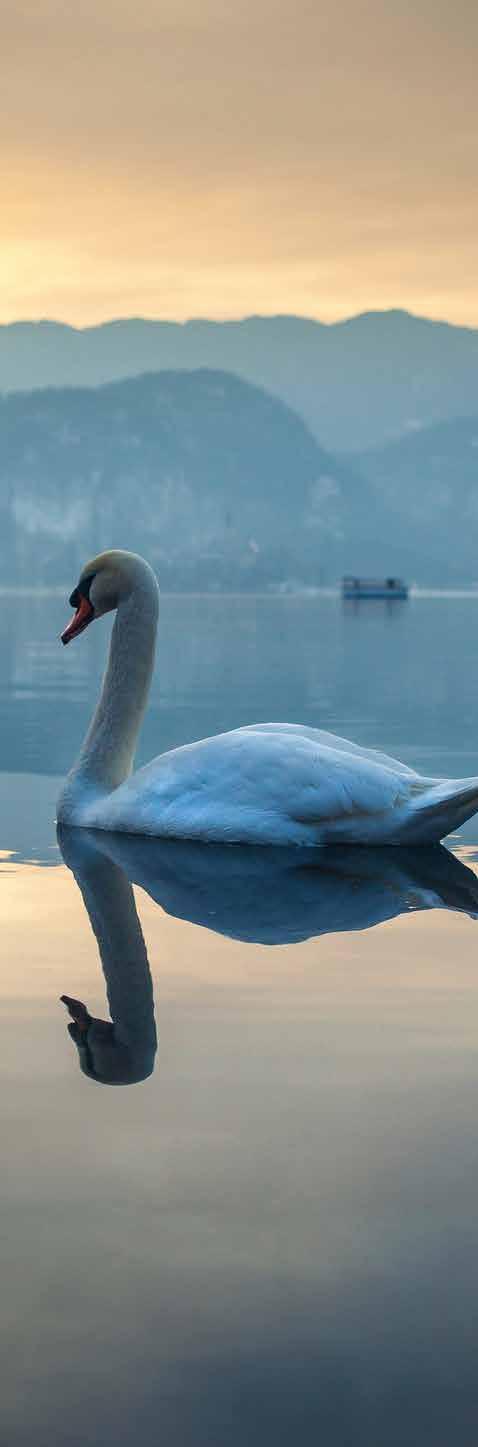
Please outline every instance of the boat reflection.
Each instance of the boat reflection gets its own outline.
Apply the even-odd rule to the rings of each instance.
[[[83,1072],[100,1083],[129,1084],[146,1079],[153,1071],[157,1045],[152,985],[145,945],[131,884],[140,885],[169,914],[234,939],[266,945],[288,944],[331,933],[364,930],[407,913],[439,907],[478,916],[478,880],[474,872],[441,845],[428,850],[347,848],[341,847],[310,850],[211,845],[62,828],[58,832],[60,850],[79,885],[96,939],[104,972],[111,1022],[93,1018],[83,1003],[66,994],[62,998],[71,1016],[69,1032],[76,1045]]]

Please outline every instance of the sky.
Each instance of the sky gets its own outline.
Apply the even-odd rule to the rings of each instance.
[[[2,0],[1,135],[0,321],[50,316],[84,326],[113,316],[140,315],[173,318],[295,312],[331,321],[364,310],[394,306],[478,326],[478,85],[478,6],[471,0],[345,0],[148,0]]]

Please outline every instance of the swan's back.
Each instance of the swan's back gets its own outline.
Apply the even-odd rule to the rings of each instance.
[[[244,728],[186,745],[158,757],[140,770],[113,793],[102,799],[97,809],[83,822],[107,828],[167,836],[232,841],[306,844],[323,842],[324,830],[344,820],[353,831],[356,821],[369,817],[376,818],[406,802],[412,790],[423,787],[411,770],[376,761],[372,751],[346,750],[345,741],[339,740],[340,748],[317,741],[318,731],[282,726]]]

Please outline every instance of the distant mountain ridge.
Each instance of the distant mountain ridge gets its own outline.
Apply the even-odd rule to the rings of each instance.
[[[405,575],[408,579],[435,585],[478,581],[478,413],[417,431],[384,447],[334,455],[322,448],[299,416],[277,398],[229,373],[203,369],[147,374],[94,388],[69,387],[11,393],[0,398],[0,582],[33,585],[69,579],[88,556],[107,546],[129,547],[145,554],[158,570],[163,587],[175,590],[253,590],[337,582],[343,572]]]
[[[276,398],[232,375],[205,369],[192,372],[160,372],[88,389],[66,388],[5,395],[0,401],[0,581],[31,585],[71,578],[88,557],[105,547],[127,547],[145,554],[158,570],[163,586],[175,589],[261,589],[290,579],[317,584],[325,574],[332,582],[361,547],[365,556],[368,546],[368,521],[373,498],[366,482],[358,482],[346,461],[337,461],[321,448],[300,418]]]
[[[211,369],[230,372],[273,393],[300,414],[326,449],[349,451],[384,445],[392,439],[454,416],[476,412],[478,404],[478,330],[420,318],[398,309],[385,312],[370,312],[330,325],[299,316],[253,316],[237,321],[218,322],[199,319],[181,323],[133,318],[117,320],[81,330],[53,321],[11,323],[0,327],[0,391],[30,390],[47,386],[93,386],[151,371]]]

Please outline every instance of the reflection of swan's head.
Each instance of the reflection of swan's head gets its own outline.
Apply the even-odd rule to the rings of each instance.
[[[61,635],[63,644],[68,643],[81,632],[95,619],[113,610],[135,590],[146,585],[148,592],[157,592],[157,583],[151,568],[142,558],[135,554],[122,550],[109,550],[95,557],[85,564],[77,584],[70,597],[70,605],[75,608],[74,617]]]
[[[148,1078],[153,1073],[155,1056],[150,1044],[139,1051],[123,1040],[119,1039],[113,1023],[91,1016],[84,1003],[63,994],[60,999],[66,1006],[71,1017],[67,1031],[77,1047],[80,1067],[83,1073],[98,1083],[113,1085],[128,1085],[138,1083]]]

